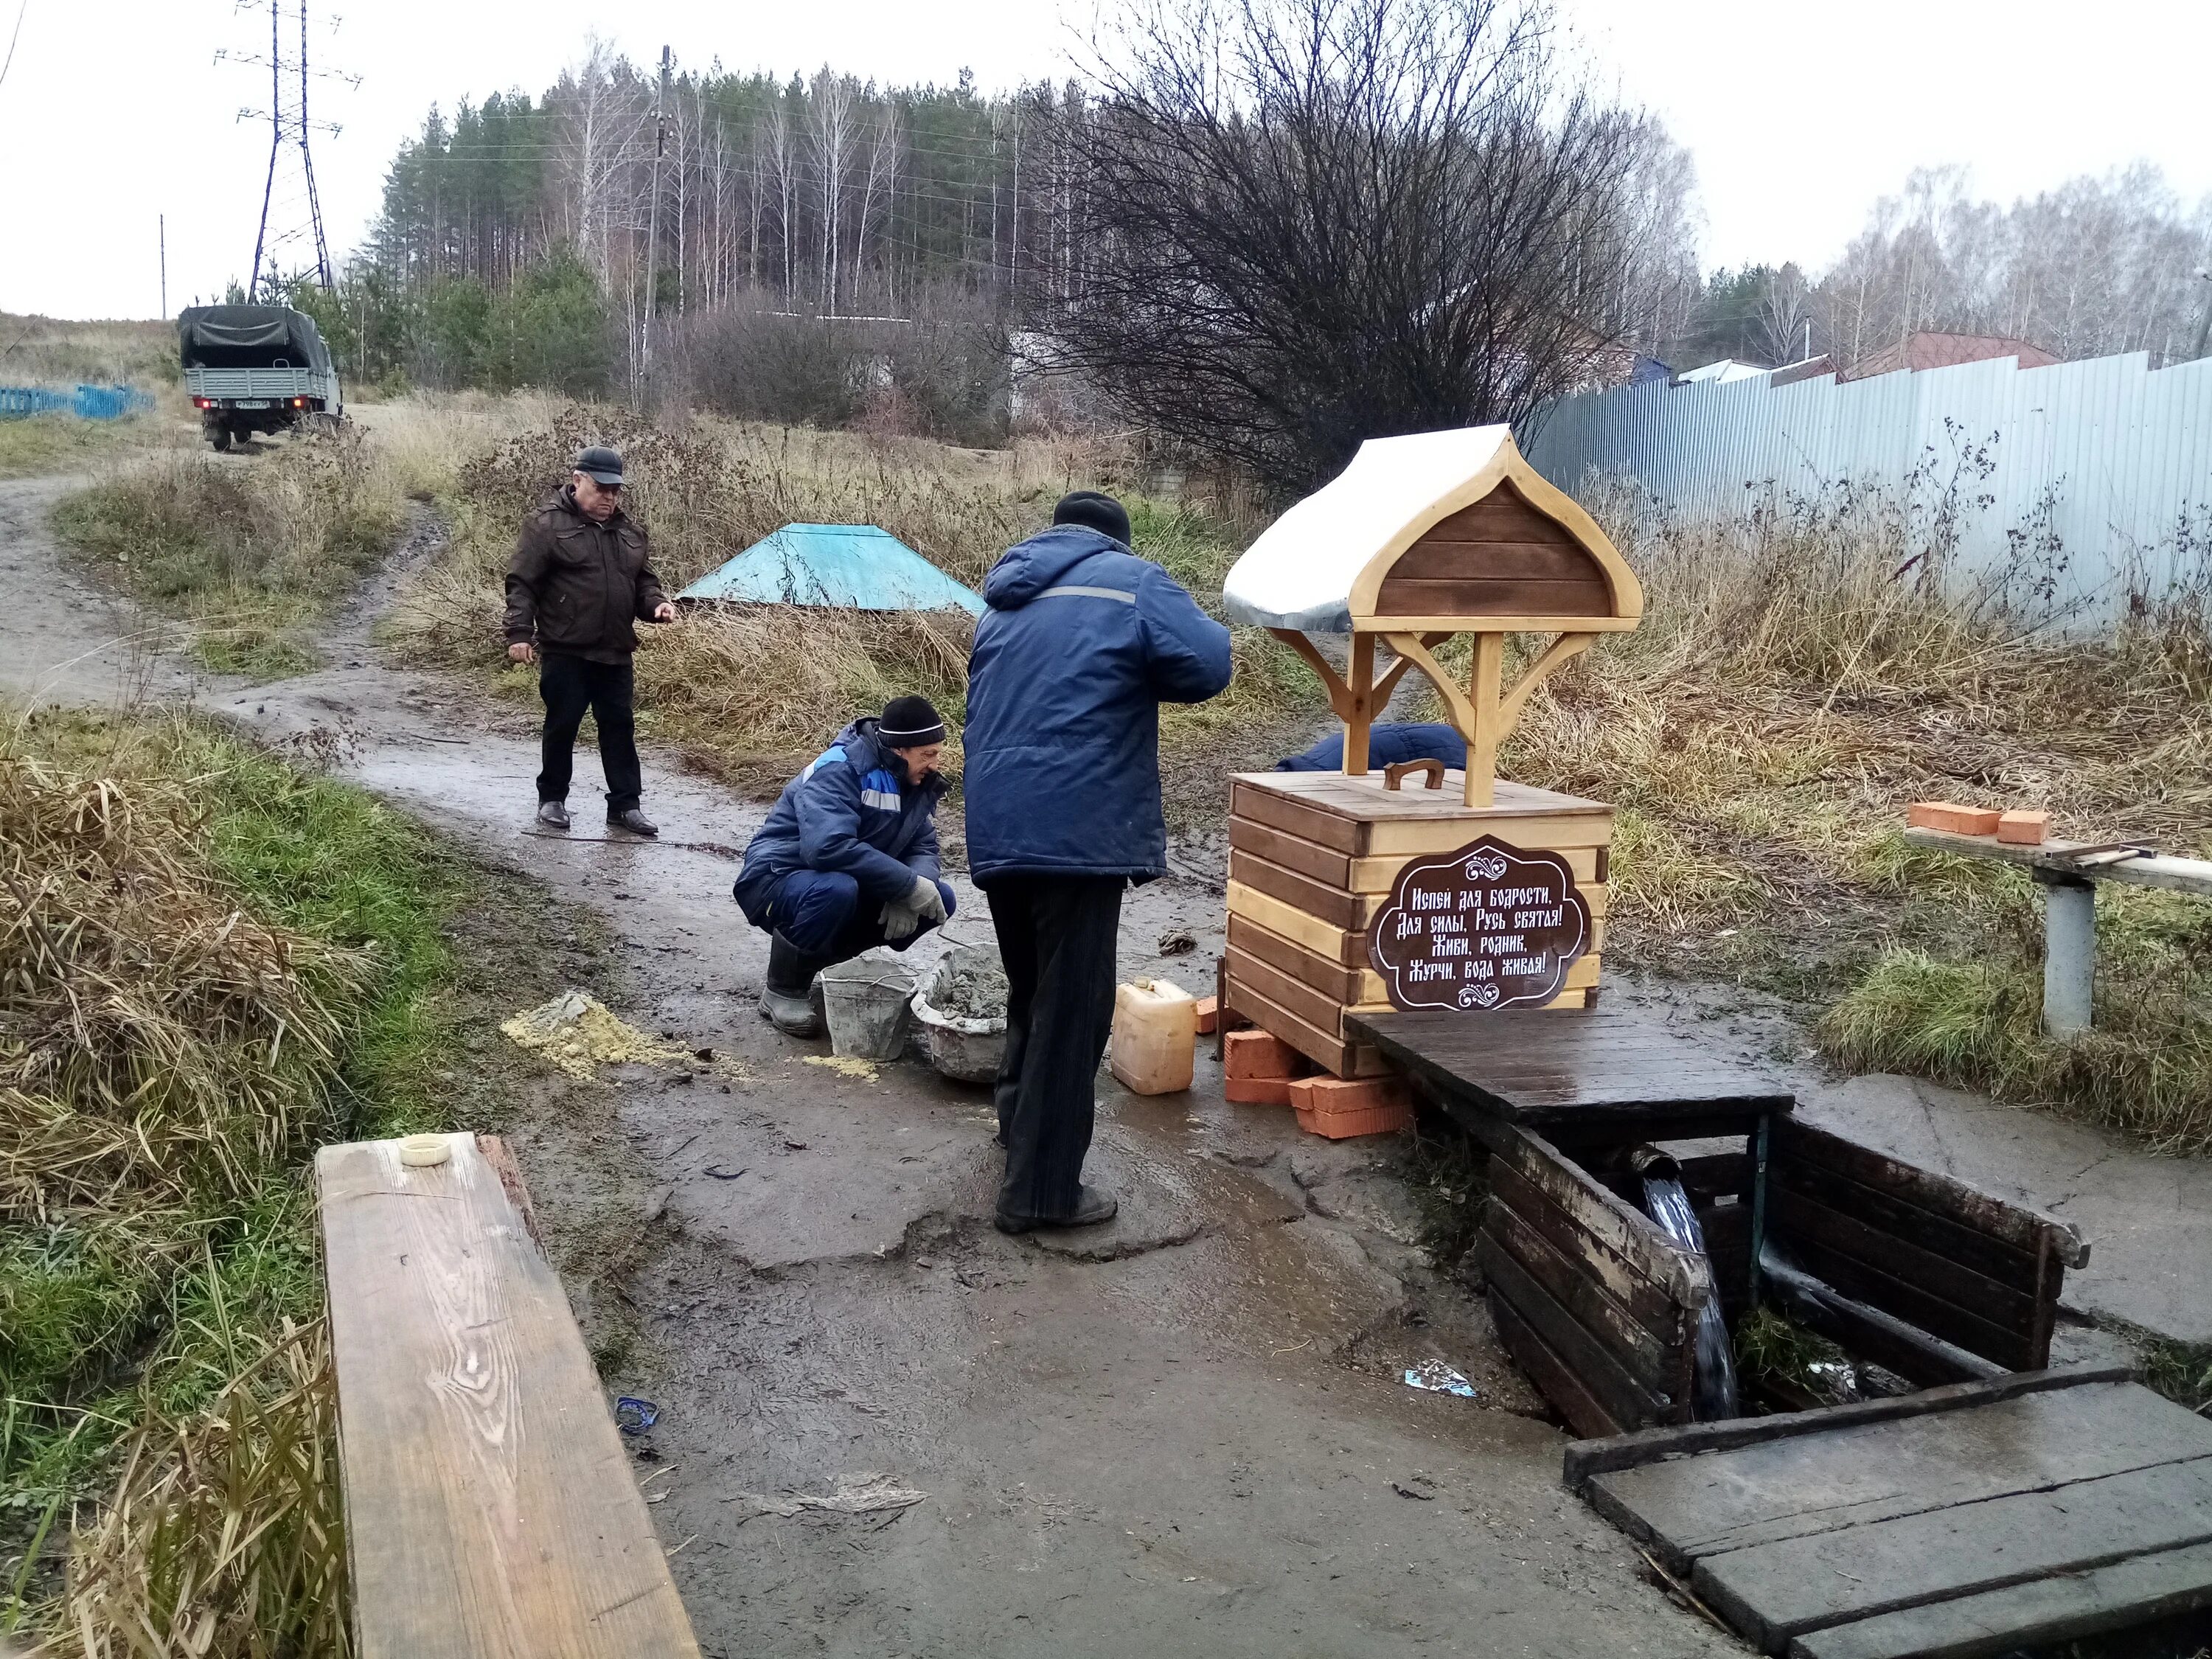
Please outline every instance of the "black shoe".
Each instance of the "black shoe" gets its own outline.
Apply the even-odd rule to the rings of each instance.
[[[814,1006],[813,988],[823,963],[803,953],[778,932],[772,934],[769,960],[757,1006],[759,1012],[783,1033],[799,1037],[814,1037],[821,1036],[825,1024],[821,1012]]]
[[[537,822],[543,826],[564,831],[571,828],[571,818],[566,809],[564,800],[555,799],[540,802],[537,813]]]
[[[635,806],[617,813],[610,813],[608,820],[608,828],[620,830],[645,837],[658,836],[658,827]]]
[[[1000,1231],[1010,1234],[1020,1234],[1041,1229],[1061,1229],[1097,1224],[1112,1219],[1118,1212],[1118,1203],[1114,1196],[1100,1188],[1085,1185],[1080,1188],[1074,1213],[1063,1218],[1013,1217],[1000,1210],[994,1214],[994,1224]]]

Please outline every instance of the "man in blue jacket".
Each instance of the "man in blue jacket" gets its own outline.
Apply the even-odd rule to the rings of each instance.
[[[747,849],[732,893],[750,923],[771,933],[770,956],[758,1011],[787,1035],[813,1036],[823,1028],[810,993],[820,970],[882,943],[901,951],[953,913],[954,892],[942,879],[934,810],[945,785],[935,769],[945,735],[944,722],[926,698],[910,696],[892,699],[878,719],[858,720],[787,786]]]
[[[1102,1222],[1115,1213],[1115,1200],[1079,1178],[1093,1130],[1095,1078],[1111,1028],[1121,891],[1167,872],[1157,748],[1159,702],[1199,702],[1224,690],[1231,676],[1231,639],[1162,568],[1131,552],[1129,517],[1112,497],[1083,490],[1058,503],[1053,527],[1009,550],[988,574],[971,657],[964,769],[969,868],[987,894],[1010,983],[1007,1049],[995,1090],[1001,1140],[1008,1150],[995,1220],[1007,1232]]]
[[[1448,768],[1464,769],[1466,756],[1465,739],[1450,726],[1431,723],[1380,723],[1370,727],[1369,765],[1372,771],[1422,757],[1441,760]],[[1340,727],[1301,753],[1277,761],[1273,769],[1286,771],[1341,771],[1343,764],[1345,734]]]

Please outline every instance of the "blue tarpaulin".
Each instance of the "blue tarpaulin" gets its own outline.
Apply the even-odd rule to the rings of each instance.
[[[963,609],[979,617],[985,608],[981,598],[879,527],[867,525],[790,524],[683,589],[679,599],[781,604],[881,611]]]
[[[71,392],[42,387],[0,386],[0,418],[25,417],[39,414],[67,412],[85,420],[112,420],[152,408],[153,400],[149,394],[132,387],[80,385]]]

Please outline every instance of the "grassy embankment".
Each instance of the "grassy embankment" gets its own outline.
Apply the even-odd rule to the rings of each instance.
[[[1863,500],[1840,511],[1757,520],[1735,531],[1693,532],[1628,511],[1610,515],[1617,539],[1647,584],[1647,620],[1635,634],[1607,641],[1535,698],[1501,763],[1510,775],[1620,804],[1608,953],[1640,967],[1775,990],[1821,1012],[1820,1041],[1844,1065],[1908,1072],[2069,1111],[2178,1152],[2212,1152],[2212,908],[2197,900],[2109,884],[2100,886],[2097,1030],[2069,1048],[2040,1036],[2041,900],[2023,872],[1911,848],[1901,837],[1905,806],[1916,798],[2050,807],[2060,834],[2094,842],[2133,836],[2192,855],[2212,851],[2212,653],[2202,613],[2169,609],[2094,641],[2063,642],[2027,630],[2033,599],[1988,590],[1943,600],[1905,574],[1908,526],[1895,513]]]
[[[535,400],[473,398],[404,401],[356,410],[355,423],[340,434],[261,441],[253,453],[220,458],[180,441],[149,453],[112,457],[89,485],[56,505],[54,529],[105,577],[143,605],[186,625],[195,654],[210,671],[265,680],[307,672],[318,665],[317,629],[392,550],[408,526],[411,502],[428,501],[449,490],[460,458],[488,446],[538,407]]]
[[[551,988],[559,966],[498,940],[521,933],[508,906],[414,824],[350,787],[314,778],[198,724],[44,714],[0,727],[0,975],[9,986],[9,1019],[0,1035],[0,1632],[52,1620],[85,1654],[343,1653],[346,1605],[319,1268],[306,1163],[315,1143],[468,1121],[496,1124],[504,1059],[481,985],[512,998]],[[464,952],[498,957],[496,973],[461,971]]]
[[[1132,501],[1138,544],[1211,605],[1242,541],[1221,515],[1141,495],[1128,459],[1111,445],[1024,443],[1006,452],[969,452],[933,443],[696,420],[672,428],[575,407],[462,469],[453,494],[452,552],[404,587],[391,617],[391,636],[413,660],[482,673],[517,702],[534,697],[532,672],[503,665],[499,629],[501,576],[521,514],[563,481],[569,457],[585,442],[608,441],[623,448],[634,477],[632,508],[652,530],[659,572],[671,592],[788,522],[876,523],[972,586],[1005,548],[1048,523],[1052,501],[1071,487],[1112,488]],[[774,792],[846,721],[903,690],[928,694],[957,726],[963,708],[970,622],[963,615],[874,617],[778,607],[698,609],[667,629],[646,629],[638,659],[640,719],[650,739],[678,747],[696,769],[755,791]],[[1254,632],[1239,629],[1237,686],[1208,706],[1170,711],[1163,725],[1171,750],[1237,743],[1319,700],[1301,667]]]
[[[173,325],[154,321],[76,321],[0,313],[0,386],[29,386],[65,390],[79,384],[134,385],[155,394],[157,407],[151,412],[111,422],[80,420],[61,413],[0,420],[0,480],[83,471],[126,452],[185,440],[192,429],[190,410],[175,388],[180,378]]]

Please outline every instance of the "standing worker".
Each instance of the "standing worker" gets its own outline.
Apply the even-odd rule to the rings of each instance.
[[[1053,527],[1013,547],[994,565],[982,588],[988,609],[975,631],[964,742],[969,860],[975,881],[986,891],[1010,983],[1007,1045],[994,1096],[1006,1162],[995,1221],[1007,1233],[1103,1222],[1116,1212],[1114,1197],[1080,1181],[1093,1127],[1095,1079],[1111,1029],[1120,905],[1124,887],[1165,875],[1165,835],[1158,763],[1158,702],[1200,702],[1224,690],[1231,678],[1231,637],[1162,568],[1131,552],[1129,517],[1112,496],[1079,490],[1057,503]]]
[[[641,811],[641,769],[635,738],[633,654],[636,647],[635,621],[673,622],[677,614],[650,566],[647,532],[623,511],[623,463],[610,448],[591,447],[577,456],[570,482],[526,518],[506,578],[506,635],[511,660],[540,663],[540,694],[546,708],[537,816],[538,823],[564,831],[572,823],[566,807],[575,739],[587,707],[594,717],[606,789],[608,826],[647,837],[659,832]]]

